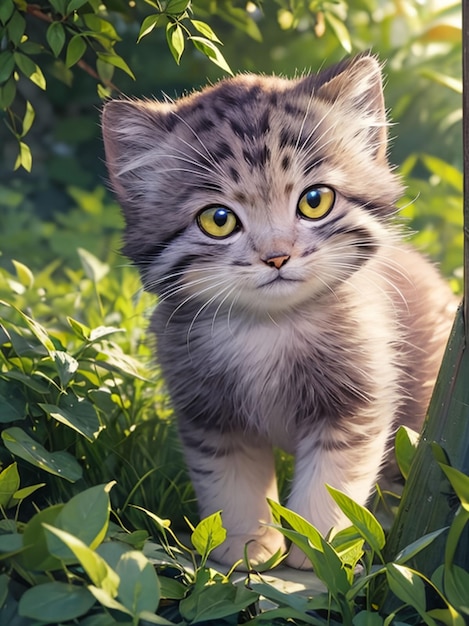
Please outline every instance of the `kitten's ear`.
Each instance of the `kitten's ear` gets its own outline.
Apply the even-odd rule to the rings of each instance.
[[[387,138],[387,121],[383,93],[381,69],[380,65],[376,58],[368,54],[355,57],[344,61],[319,74],[316,78],[315,95],[320,98],[338,107],[341,112],[360,122],[361,132],[367,132],[367,143],[373,151],[375,158],[381,160],[386,158]]]
[[[107,166],[112,187],[124,209],[127,220],[132,220],[132,209],[138,208],[140,194],[139,183],[139,177],[136,170],[147,162],[149,155],[155,152],[163,141],[168,132],[168,114],[172,107],[170,104],[148,101],[112,100],[105,104],[102,114],[102,128]]]

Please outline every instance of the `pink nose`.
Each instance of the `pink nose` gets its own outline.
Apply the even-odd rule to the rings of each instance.
[[[263,259],[264,262],[271,267],[275,267],[275,268],[279,269],[284,265],[287,263],[291,256],[287,255],[280,255],[278,256],[274,256]]]

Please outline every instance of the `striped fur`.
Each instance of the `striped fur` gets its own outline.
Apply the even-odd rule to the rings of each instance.
[[[365,504],[386,458],[391,436],[399,422],[418,428],[424,416],[451,320],[452,295],[431,264],[405,244],[393,218],[401,184],[386,159],[386,122],[379,65],[372,56],[357,56],[321,73],[293,80],[247,75],[227,80],[175,102],[109,101],[103,112],[103,131],[111,183],[123,207],[126,219],[125,252],[139,267],[145,288],[160,297],[150,328],[157,338],[157,355],[170,390],[202,516],[221,509],[229,537],[214,556],[227,565],[241,557],[247,540],[252,561],[262,561],[284,544],[280,535],[262,524],[271,520],[265,497],[277,498],[272,449],[277,445],[296,455],[296,468],[289,505],[324,532],[347,524],[323,486],[327,482]],[[308,221],[298,214],[298,201],[304,190],[319,183],[335,190],[335,206],[322,220]],[[217,240],[203,233],[196,216],[206,206],[225,206],[236,213],[239,227],[227,238]],[[303,556],[292,549],[288,562],[295,567],[305,567]],[[383,473],[392,474],[394,465],[387,463]],[[270,259],[283,259],[279,268]]]

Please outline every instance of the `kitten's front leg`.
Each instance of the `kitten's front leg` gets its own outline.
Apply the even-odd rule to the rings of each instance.
[[[307,436],[301,437],[296,452],[296,467],[292,491],[287,506],[309,521],[325,536],[333,526],[337,530],[343,529],[351,524],[335,503],[325,486],[330,485],[350,496],[353,500],[362,505],[366,503],[377,481],[379,470],[384,456],[389,435],[389,427],[383,424],[381,428],[371,427],[365,423],[360,426],[344,425],[340,428],[324,425],[320,433],[316,432]],[[311,569],[311,563],[299,549],[292,546],[286,563],[292,567],[302,569]]]
[[[247,555],[253,564],[265,562],[270,556],[280,549],[285,550],[283,536],[277,531],[262,525],[273,520],[265,498],[278,500],[273,451],[265,441],[251,434],[233,433],[222,434],[214,431],[201,431],[192,426],[181,429],[181,435],[184,445],[186,458],[198,501],[201,516],[205,517],[221,509],[223,524],[227,531],[227,540],[212,553],[211,557],[218,562],[231,566],[244,556],[245,545],[249,542]]]

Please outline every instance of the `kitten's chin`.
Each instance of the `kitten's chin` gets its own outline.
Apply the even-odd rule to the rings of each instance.
[[[253,292],[247,293],[245,298],[240,298],[240,300],[245,307],[256,312],[266,313],[285,312],[290,311],[308,302],[316,301],[322,297],[326,291],[330,294],[330,290],[326,288],[324,284],[317,282],[308,282],[300,280],[292,280],[278,279],[264,284],[256,288]]]

